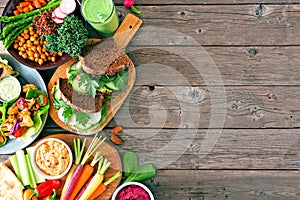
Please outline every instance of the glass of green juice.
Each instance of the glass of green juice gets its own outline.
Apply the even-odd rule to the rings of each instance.
[[[112,36],[117,29],[119,25],[119,20],[118,15],[116,11],[116,9],[112,0],[83,0],[81,3],[81,11],[82,15],[89,24],[103,36],[107,37],[108,36]]]

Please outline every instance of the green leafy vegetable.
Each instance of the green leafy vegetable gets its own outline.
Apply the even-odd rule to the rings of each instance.
[[[133,182],[135,181],[140,182],[146,180],[155,176],[156,174],[156,170],[154,166],[150,163],[139,165],[138,160],[138,158],[135,152],[131,151],[126,151],[123,156],[122,159],[123,166],[124,176],[123,184],[127,182]]]
[[[134,169],[139,167],[138,158],[136,153],[132,151],[126,151],[128,152],[124,153],[123,158],[123,169],[124,177],[128,177],[133,170],[134,172]]]
[[[95,98],[97,89],[99,87],[98,80],[99,79],[98,76],[94,76],[89,74],[84,73],[80,78],[79,82],[79,86],[84,86],[86,91],[87,91],[87,93],[91,95],[91,96]]]
[[[0,147],[5,145],[7,141],[7,137],[1,129],[0,130]]]
[[[76,121],[77,121],[82,125],[86,125],[88,122],[90,118],[90,115],[87,114],[82,112],[76,111],[78,112],[75,112],[76,117]]]
[[[82,21],[78,19],[78,17],[72,14],[65,17],[63,24],[59,25],[56,35],[53,35],[49,34],[45,36],[48,43],[45,48],[53,52],[63,52],[69,54],[73,57],[77,58],[82,52],[82,50],[88,38],[88,32],[86,28],[84,26]]]
[[[64,123],[67,124],[68,123],[70,118],[73,113],[74,110],[69,106],[67,106],[62,109],[64,109],[62,115],[64,119]]]
[[[44,93],[40,90],[38,89],[29,88],[25,96],[25,99],[27,99],[35,98],[40,97],[38,96]]]
[[[125,92],[126,92],[126,87],[127,83],[126,85],[128,78],[128,74],[127,70],[124,70],[122,71],[115,76],[117,76],[115,80],[112,82],[114,83],[116,87],[118,87],[120,91]]]

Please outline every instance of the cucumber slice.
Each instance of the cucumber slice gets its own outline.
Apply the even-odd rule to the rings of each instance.
[[[58,91],[57,86],[55,86],[54,93],[53,97],[54,97],[55,100],[59,101],[61,98],[61,94],[59,90]]]
[[[85,87],[79,86],[79,79],[77,77],[73,79],[72,82],[72,86],[75,91],[81,94],[85,94],[88,92],[83,88]]]
[[[120,89],[116,86],[115,85],[113,82],[109,82],[105,84],[106,87],[114,91],[114,90],[118,90]]]

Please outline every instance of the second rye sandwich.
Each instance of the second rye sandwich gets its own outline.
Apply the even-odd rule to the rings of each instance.
[[[76,130],[83,131],[92,130],[105,122],[107,115],[107,102],[114,96],[126,91],[128,79],[128,68],[133,64],[126,54],[114,43],[113,39],[108,39],[94,46],[92,50],[87,53],[84,57],[80,57],[78,61],[67,68],[67,78],[59,78],[52,90],[53,96],[53,103],[58,113],[58,118],[64,123]]]

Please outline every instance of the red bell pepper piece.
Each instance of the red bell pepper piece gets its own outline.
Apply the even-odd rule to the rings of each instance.
[[[54,190],[57,190],[61,185],[61,181],[58,179],[54,179],[56,180],[48,180],[44,182],[37,186],[37,187],[34,191],[34,192],[31,197],[35,196],[40,197],[44,197],[52,194]]]

